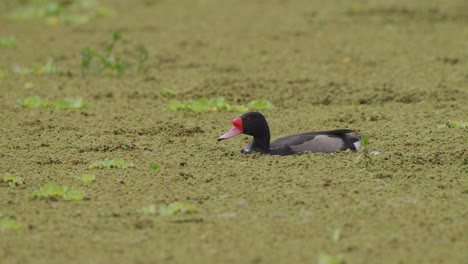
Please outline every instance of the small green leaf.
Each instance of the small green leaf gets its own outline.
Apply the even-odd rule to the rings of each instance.
[[[88,167],[89,169],[93,169],[97,168],[99,169],[110,168],[125,169],[134,167],[134,164],[125,162],[122,158],[115,158],[112,160],[106,159],[102,161],[99,161],[95,163],[90,164]]]
[[[0,38],[0,47],[3,48],[15,48],[17,44],[16,39],[13,37],[10,37],[6,38]]]
[[[334,230],[332,234],[332,241],[336,243],[340,239],[341,235],[341,230],[342,229],[338,228]]]
[[[96,16],[105,17],[110,17],[115,15],[115,11],[112,9],[104,7],[100,7],[96,9]]]
[[[365,135],[361,135],[360,141],[362,145],[363,146],[367,146],[367,145],[369,141],[369,137]]]
[[[95,180],[96,179],[95,175],[91,174],[85,174],[83,175],[81,176],[83,177],[77,177],[77,179],[83,183],[89,183]]]
[[[334,256],[328,255],[322,252],[322,253],[319,254],[318,259],[318,264],[344,264],[345,262],[344,258],[340,256]]]
[[[113,35],[113,40],[116,41],[120,40],[122,37],[121,33],[119,32],[114,32]]]
[[[7,218],[0,218],[0,231],[13,230],[17,230],[22,228],[24,226],[21,224],[16,222],[15,220]]]
[[[13,176],[10,174],[6,174],[0,179],[0,183],[6,183],[11,187],[15,187],[24,185],[25,183],[21,177],[17,177]]]
[[[151,163],[150,165],[150,169],[155,170],[157,170],[159,167],[159,165],[154,163]]]

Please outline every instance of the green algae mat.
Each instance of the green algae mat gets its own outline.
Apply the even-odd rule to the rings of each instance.
[[[14,0],[0,2],[0,263],[437,263],[466,263],[468,256],[468,27],[467,2],[463,0],[441,1],[220,1],[207,0],[187,1],[148,0],[126,1],[93,1]],[[231,120],[246,111],[262,111],[270,124],[272,139],[306,131],[348,128],[370,136],[366,147],[356,152],[291,156],[242,155],[239,150],[251,140],[247,135],[217,143],[216,138],[231,128]]]

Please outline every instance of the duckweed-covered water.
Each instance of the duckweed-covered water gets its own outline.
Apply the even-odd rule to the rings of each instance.
[[[59,17],[13,20],[7,15],[23,5],[11,2],[2,4],[0,38],[15,37],[16,47],[0,47],[0,118],[0,177],[6,174],[22,178],[25,184],[1,183],[0,192],[0,258],[2,263],[316,263],[325,256],[340,259],[342,263],[464,263],[468,257],[468,177],[467,130],[462,128],[439,128],[447,122],[468,122],[468,76],[468,4],[464,1],[163,1],[100,1],[108,13],[90,17],[86,23]],[[254,100],[269,100],[275,107],[261,112],[268,118],[273,139],[290,134],[325,129],[352,128],[370,136],[368,151],[381,153],[357,160],[362,151],[282,157],[240,154],[240,150],[250,140],[246,135],[217,143],[216,138],[231,128],[231,120],[242,113],[225,111],[187,112],[170,110],[170,102],[202,99],[224,97],[226,101],[240,106]],[[66,201],[60,198],[26,199],[31,193],[51,182],[85,192],[85,198],[80,201]],[[52,107],[26,108],[19,105],[33,95],[52,102],[66,98],[81,98],[88,103],[88,108],[60,109]],[[122,34],[112,50],[113,57],[128,63],[124,71],[113,68],[101,69],[101,56],[105,56],[114,32]],[[127,168],[88,168],[91,164],[117,158],[134,165]],[[93,48],[96,54],[91,67],[81,69],[83,48]],[[19,70],[47,64],[50,58],[60,71],[52,67],[28,73]],[[86,183],[79,179],[86,174],[95,174],[95,180]]]

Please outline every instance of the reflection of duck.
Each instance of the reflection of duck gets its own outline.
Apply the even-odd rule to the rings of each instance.
[[[242,153],[249,153],[258,152],[263,154],[280,155],[286,155],[301,154],[305,152],[316,152],[329,153],[344,150],[351,150],[356,151],[360,146],[360,135],[355,134],[353,135],[347,134],[355,131],[348,129],[343,129],[337,130],[312,132],[288,136],[277,139],[270,143],[270,131],[266,119],[261,113],[255,112],[248,112],[234,119],[232,123],[234,127],[228,132],[218,138],[219,141],[233,137],[240,134],[246,134],[254,137],[253,141],[244,147]]]

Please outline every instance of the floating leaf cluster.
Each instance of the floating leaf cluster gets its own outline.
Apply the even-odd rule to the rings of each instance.
[[[196,212],[196,208],[194,205],[180,202],[175,202],[168,205],[169,206],[161,207],[159,208],[154,205],[150,205],[139,210],[139,212],[145,215],[160,215],[165,216],[183,214],[187,214],[194,213]]]
[[[35,97],[29,97],[25,98],[21,104],[21,107],[26,108],[41,108],[64,109],[83,109],[88,107],[88,103],[81,98],[82,97],[74,98],[70,98],[58,99],[54,102],[50,102],[43,99],[37,96],[33,96]]]
[[[122,169],[133,168],[134,166],[134,164],[125,162],[124,159],[120,158],[115,158],[111,160],[107,159],[106,159],[102,161],[99,161],[88,166],[90,170],[91,169],[104,169],[108,168],[109,169],[113,168]]]
[[[15,187],[24,185],[25,183],[21,177],[17,177],[13,176],[10,174],[6,174],[1,178],[0,179],[0,187],[2,184],[6,184],[11,187]]]
[[[196,100],[190,100],[183,102],[178,101],[174,101],[170,103],[170,108],[173,110],[191,111],[198,112],[226,111],[233,112],[244,112],[255,109],[256,110],[263,110],[272,108],[273,104],[269,101],[265,100],[253,100],[245,105],[235,105],[231,103],[226,102],[225,97],[219,97],[215,98],[203,98]]]
[[[446,124],[440,125],[437,127],[442,128],[468,128],[468,123],[466,122],[447,122]]]
[[[60,186],[54,182],[50,182],[39,188],[32,193],[25,197],[29,200],[34,200],[39,199],[52,200],[75,201],[79,201],[83,200],[85,196],[84,192],[71,188],[64,186]]]
[[[23,226],[23,225],[17,222],[13,219],[7,218],[0,218],[0,231],[13,230],[17,230],[22,228]]]
[[[61,24],[76,25],[87,23],[94,17],[106,17],[115,15],[114,10],[99,5],[98,0],[78,0],[68,1],[46,0],[40,1],[28,1],[11,12],[7,17],[11,20],[29,20],[38,19],[43,21],[49,25],[57,25]]]

